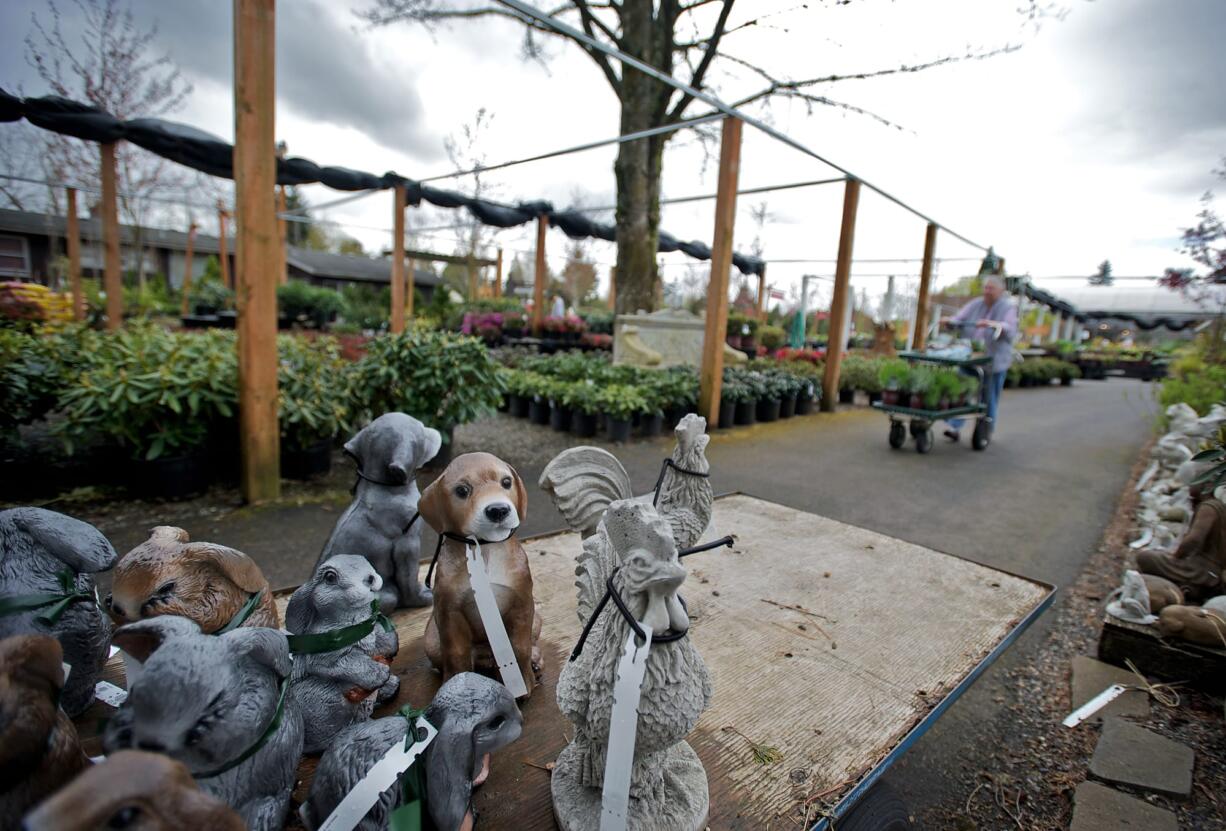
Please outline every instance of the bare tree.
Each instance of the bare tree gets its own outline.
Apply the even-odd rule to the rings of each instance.
[[[559,0],[547,11],[554,16],[580,27],[587,36],[609,44],[663,72],[680,75],[690,86],[699,90],[718,86],[714,79],[749,74],[759,82],[760,88],[734,102],[736,106],[758,105],[779,97],[800,100],[812,107],[834,107],[868,115],[888,124],[887,120],[825,94],[825,88],[840,81],[914,72],[959,60],[986,57],[1011,48],[944,57],[924,63],[804,79],[786,78],[729,53],[728,40],[780,13],[760,12],[761,4],[754,4],[755,13],[745,18],[732,18],[735,0]],[[620,130],[624,134],[682,120],[695,99],[634,69],[627,68],[592,47],[534,21],[525,21],[519,14],[491,0],[366,0],[358,15],[375,26],[407,21],[432,28],[449,22],[504,17],[524,25],[523,54],[528,58],[542,60],[541,38],[550,36],[573,41],[594,61],[620,103]],[[657,136],[621,144],[614,167],[617,190],[617,311],[655,308],[662,157],[669,136]],[[1035,19],[1051,14],[1047,0],[1034,0],[1021,10]]]
[[[479,199],[491,195],[491,187],[480,171],[487,161],[487,154],[484,148],[485,138],[495,115],[482,106],[476,112],[471,122],[463,124],[458,133],[453,133],[444,139],[444,148],[450,161],[458,169],[475,171],[466,177],[471,181],[471,194]],[[460,223],[463,233],[459,254],[480,258],[488,240],[493,238],[493,232],[473,217]]]

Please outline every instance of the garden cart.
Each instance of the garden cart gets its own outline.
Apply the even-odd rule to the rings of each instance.
[[[991,436],[991,423],[987,416],[986,391],[987,374],[984,369],[991,361],[991,357],[983,356],[961,359],[905,350],[898,355],[912,364],[926,363],[954,368],[977,377],[979,382],[976,401],[944,409],[906,406],[914,401],[901,401],[897,403],[875,402],[871,406],[888,414],[890,423],[888,441],[893,449],[902,449],[909,434],[915,441],[916,450],[920,453],[929,453],[934,443],[933,422],[956,417],[975,417],[975,426],[972,434],[971,445],[974,450],[983,450],[988,446]]]

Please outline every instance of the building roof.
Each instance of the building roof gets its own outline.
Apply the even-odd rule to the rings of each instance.
[[[288,249],[287,260],[289,265],[315,278],[360,282],[391,283],[391,259],[371,259],[291,246]],[[421,286],[438,286],[442,280],[431,271],[413,268],[412,283]]]
[[[1220,296],[1218,303],[1200,302],[1178,291],[1153,283],[1142,285],[1119,285],[1100,286],[1056,284],[1054,280],[1050,291],[1061,299],[1070,303],[1080,311],[1088,313],[1095,317],[1103,317],[1115,314],[1170,317],[1177,316],[1205,317],[1219,314],[1226,299],[1226,287],[1215,289]]]

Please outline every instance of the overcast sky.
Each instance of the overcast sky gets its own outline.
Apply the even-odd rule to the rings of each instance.
[[[902,129],[838,109],[783,102],[754,111],[806,145],[976,242],[995,246],[1012,272],[1039,277],[1091,274],[1102,259],[1110,259],[1117,275],[1151,275],[1188,262],[1174,250],[1226,148],[1226,97],[1216,88],[1225,67],[1226,2],[1219,0],[1067,0],[1068,16],[1033,27],[1017,12],[1018,0],[932,0],[923,4],[865,0],[847,5],[793,0],[740,0],[730,22],[766,18],[725,40],[726,51],[790,78],[867,71],[1009,45],[1021,45],[1010,54],[898,76],[827,85],[821,93],[879,114]],[[520,27],[508,21],[463,22],[431,32],[405,23],[371,30],[353,14],[370,0],[280,0],[277,23],[277,133],[295,154],[330,164],[423,177],[451,170],[442,144],[482,107],[494,115],[481,147],[491,163],[615,135],[618,103],[592,61],[567,42],[551,42],[545,64],[521,60]],[[182,0],[133,0],[139,19],[160,25],[159,41],[195,86],[192,96],[175,118],[230,139],[233,135],[231,4]],[[736,248],[747,252],[758,235],[767,260],[834,259],[843,187],[837,185],[767,195],[768,220],[758,229],[748,210],[764,198],[747,196],[739,205]],[[561,206],[611,204],[613,149],[604,149],[488,174],[501,200],[546,198]],[[855,253],[860,260],[921,256],[925,222],[866,190],[861,199]],[[825,177],[831,169],[747,127],[742,156],[742,188]],[[46,13],[41,0],[6,0],[0,7],[0,85],[34,95],[47,92],[21,55],[32,12]],[[682,133],[667,152],[664,191],[674,196],[713,191],[716,172],[692,138]],[[391,193],[382,193],[326,212],[372,249],[389,245],[389,227]],[[713,202],[666,207],[661,226],[677,237],[710,240]],[[918,264],[858,264],[855,286],[879,294],[889,273],[899,274],[901,290],[913,285]],[[770,282],[793,288],[803,273],[831,274],[832,263],[771,264]],[[758,87],[746,72],[716,78],[725,100]],[[532,248],[529,228],[498,235],[509,255]],[[942,233],[938,257],[977,257],[979,252]],[[666,279],[682,276],[692,261],[679,253],[663,256]],[[946,283],[974,266],[946,261],[938,272]],[[566,238],[556,229],[549,237],[551,259],[560,264]],[[449,252],[455,241],[444,233],[415,242]],[[612,264],[612,246],[595,242],[590,253],[601,264]],[[307,198],[319,203],[343,195],[312,185]],[[410,224],[438,224],[444,215],[411,215]],[[439,184],[465,190],[471,183],[459,178]],[[1061,281],[1038,281],[1058,292]],[[70,23],[76,10],[63,0]]]

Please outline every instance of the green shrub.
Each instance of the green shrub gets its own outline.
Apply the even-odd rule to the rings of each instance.
[[[1207,359],[1207,349],[1199,346],[1190,350],[1173,361],[1159,391],[1159,399],[1164,408],[1177,403],[1186,403],[1203,416],[1208,413],[1213,404],[1226,402],[1226,364],[1214,362]]]
[[[61,381],[61,367],[54,349],[53,338],[0,327],[0,441],[20,425],[31,423],[41,418],[56,405]]]
[[[214,312],[234,308],[235,296],[233,289],[228,288],[221,282],[220,278],[210,278],[206,273],[205,277],[193,283],[189,296],[189,305],[194,313],[201,314],[210,311]]]
[[[759,342],[768,352],[772,352],[779,348],[785,343],[786,333],[782,327],[774,326],[761,326],[757,333]]]
[[[614,384],[597,391],[595,395],[601,411],[611,418],[621,420],[628,420],[637,414],[642,414],[650,412],[650,405],[640,389],[630,385]]]
[[[882,389],[897,390],[903,390],[907,389],[911,373],[911,366],[906,360],[899,358],[882,360],[878,369],[878,382]]]
[[[310,447],[323,440],[332,440],[342,431],[353,425],[352,401],[347,362],[342,359],[338,343],[333,338],[323,337],[312,339],[282,334],[277,340],[279,361],[278,372],[279,422],[283,449],[300,450]]]
[[[339,313],[343,310],[345,306],[342,296],[333,289],[315,286],[300,280],[292,280],[277,287],[277,301],[280,314],[292,321],[312,324],[317,328],[322,328]]]
[[[358,284],[351,284],[342,288],[340,293],[341,301],[341,315],[346,323],[354,324],[363,330],[379,331],[387,328],[389,323],[391,302],[390,287],[380,287]]]

